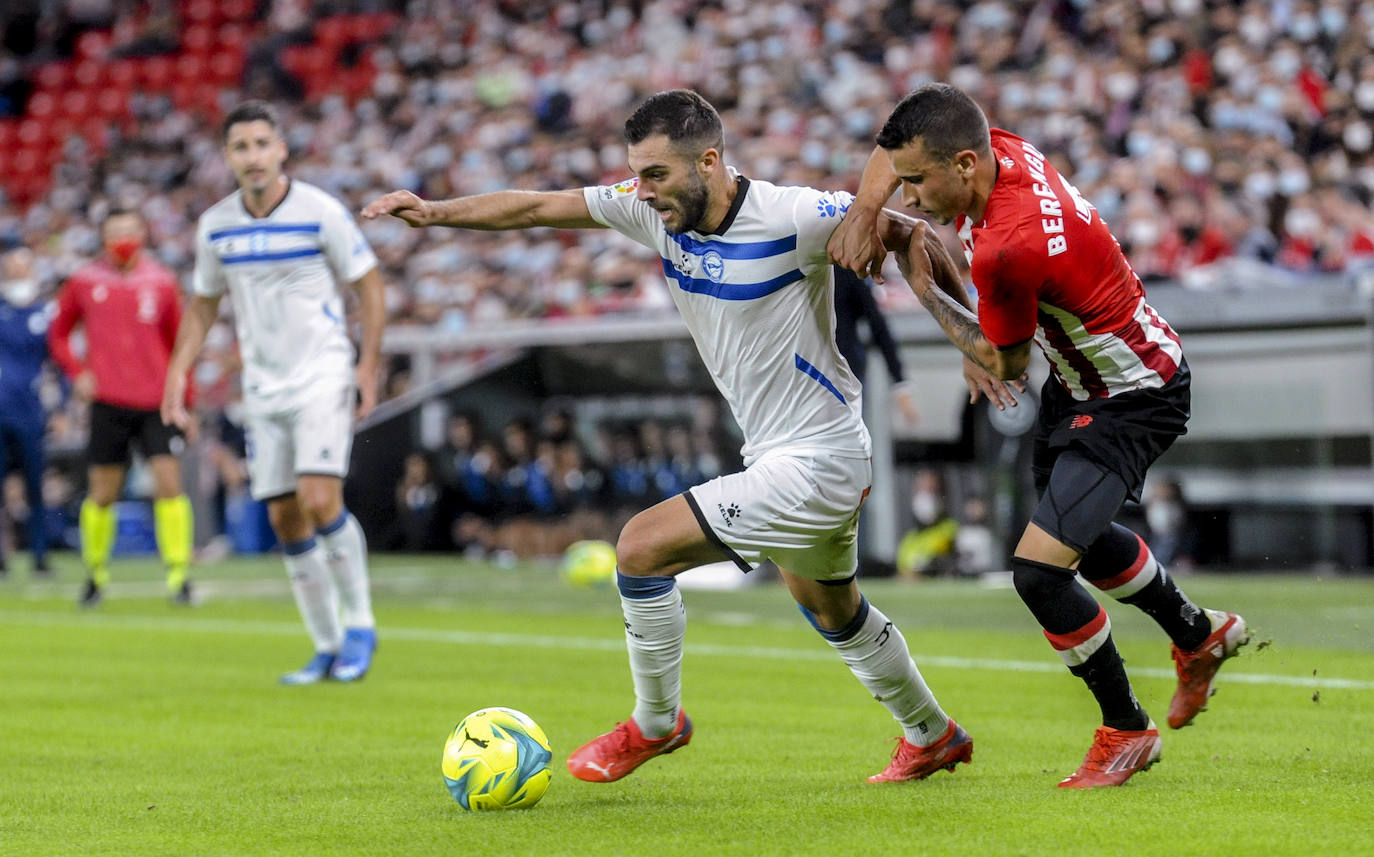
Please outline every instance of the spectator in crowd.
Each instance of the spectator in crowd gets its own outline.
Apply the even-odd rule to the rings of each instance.
[[[1158,561],[1171,567],[1186,569],[1192,566],[1197,558],[1199,546],[1197,525],[1183,491],[1182,483],[1174,476],[1152,481],[1142,504],[1147,528],[1147,543]]]
[[[441,546],[436,532],[438,502],[441,488],[434,477],[430,457],[422,452],[413,452],[405,456],[403,474],[396,487],[396,508],[395,533],[389,540],[389,547],[410,552],[433,550]]]

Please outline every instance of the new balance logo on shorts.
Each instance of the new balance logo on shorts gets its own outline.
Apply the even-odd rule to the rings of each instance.
[[[1077,429],[1085,427],[1089,425],[1093,422],[1093,417],[1089,415],[1076,415],[1071,421],[1069,427],[1071,429]]]

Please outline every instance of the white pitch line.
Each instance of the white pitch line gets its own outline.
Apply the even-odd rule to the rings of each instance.
[[[174,617],[118,616],[87,613],[59,613],[36,611],[0,611],[0,622],[34,626],[87,627],[92,625],[145,632],[167,631],[259,635],[298,636],[303,632],[298,623]],[[614,639],[398,627],[383,627],[378,633],[382,639],[414,642],[623,653],[626,647],[622,638]],[[688,643],[684,652],[690,656],[748,658],[779,660],[833,661],[836,655],[829,650]],[[1064,673],[1063,665],[1053,662],[986,659],[917,654],[918,666],[1024,673]],[[1223,682],[1325,689],[1374,690],[1374,681],[1337,678],[1227,672],[1221,675]],[[1171,670],[1156,668],[1131,668],[1132,675],[1168,679],[1175,677]]]

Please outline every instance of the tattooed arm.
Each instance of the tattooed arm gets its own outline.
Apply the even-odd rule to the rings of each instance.
[[[1017,390],[1025,392],[1025,370],[1029,361],[1030,341],[1009,350],[996,349],[983,335],[958,268],[938,236],[922,221],[885,208],[879,227],[884,246],[895,253],[899,267],[913,291],[965,357],[963,373],[970,392],[970,402],[976,402],[980,395],[986,395],[998,409],[1016,405],[1016,399],[1007,391],[1005,381],[1010,381]]]

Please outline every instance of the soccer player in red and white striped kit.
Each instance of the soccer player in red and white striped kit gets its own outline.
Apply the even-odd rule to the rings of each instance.
[[[879,133],[859,194],[829,247],[838,262],[864,275],[881,263],[876,213],[899,186],[903,204],[938,222],[956,224],[979,299],[976,316],[942,290],[942,284],[960,276],[947,254],[930,255],[923,224],[896,259],[914,292],[964,354],[1000,379],[1023,377],[1034,342],[1050,362],[1051,376],[1044,385],[1033,453],[1033,472],[1040,499],[1011,560],[1016,589],[1071,672],[1083,679],[1099,704],[1104,720],[1081,767],[1058,785],[1070,788],[1119,785],[1160,758],[1160,733],[1133,693],[1105,611],[1076,578],[1082,577],[1115,598],[1144,610],[1170,635],[1179,682],[1167,716],[1171,728],[1188,725],[1205,704],[1218,667],[1249,638],[1244,620],[1236,614],[1199,608],[1178,588],[1138,535],[1112,520],[1127,497],[1138,500],[1147,469],[1186,429],[1190,405],[1190,375],[1178,336],[1146,301],[1142,284],[1097,212],[1033,145],[1006,131],[990,129],[979,105],[957,88],[936,82],[914,90],[898,104]]]

